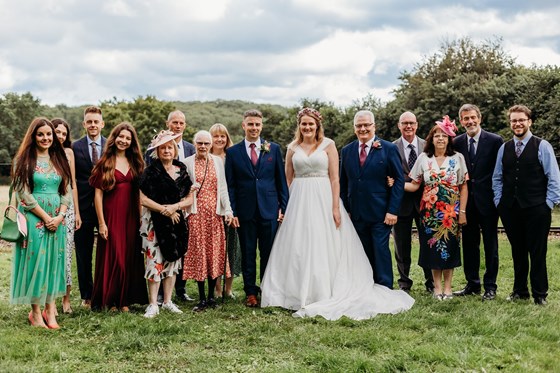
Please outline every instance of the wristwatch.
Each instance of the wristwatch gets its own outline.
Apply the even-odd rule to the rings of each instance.
[[[64,219],[66,216],[66,212],[60,212],[59,215],[61,215]]]

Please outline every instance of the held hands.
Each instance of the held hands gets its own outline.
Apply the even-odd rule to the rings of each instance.
[[[396,224],[398,218],[396,215],[388,213],[387,212],[384,221],[384,223],[391,226]]]
[[[281,210],[282,209],[279,209],[278,216],[278,217],[277,221],[281,224],[283,221],[284,215]]]
[[[169,217],[171,218],[174,213],[178,210],[178,204],[174,204],[170,205],[163,205],[163,209],[159,212],[164,216]]]
[[[106,240],[108,239],[108,229],[106,225],[107,224],[100,224],[98,230],[99,236]]]
[[[172,221],[173,224],[175,224],[179,223],[180,219],[180,217],[179,212],[175,211],[169,216]]]
[[[60,215],[57,215],[57,216],[46,221],[45,224],[46,228],[50,231],[56,231],[61,222],[63,221],[64,217]]]

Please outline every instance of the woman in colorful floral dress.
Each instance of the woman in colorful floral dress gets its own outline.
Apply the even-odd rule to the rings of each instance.
[[[208,153],[212,145],[212,137],[208,131],[198,131],[194,137],[194,142],[196,154],[184,160],[195,189],[194,200],[189,212],[188,222],[189,228],[189,237],[188,250],[184,262],[183,279],[193,279],[197,281],[199,293],[199,302],[193,309],[196,313],[216,305],[214,294],[217,278],[222,275],[230,276],[229,266],[224,274],[225,260],[225,241],[224,216],[226,224],[230,224],[233,218],[226,182],[224,164],[220,158]],[[205,293],[205,282],[208,278],[208,297]]]
[[[10,299],[12,304],[31,304],[31,311],[27,317],[32,326],[54,329],[59,328],[56,318],[55,300],[66,293],[66,269],[65,253],[66,229],[64,220],[68,206],[72,203],[70,190],[71,174],[65,152],[60,142],[55,138],[54,127],[48,119],[40,117],[32,121],[16,155],[13,168],[13,184],[18,196],[19,210],[25,214],[27,221],[28,235],[26,239],[16,244],[13,253],[13,264]]]
[[[54,118],[52,121],[55,131],[56,136],[63,146],[69,164],[72,177],[71,185],[72,191],[72,202],[68,207],[65,221],[67,230],[66,245],[66,267],[67,289],[62,301],[62,305],[63,313],[72,313],[70,298],[72,279],[72,256],[74,248],[74,231],[80,228],[81,224],[81,219],[79,211],[78,198],[75,174],[75,162],[70,133],[70,128],[68,124],[64,119],[58,118]]]
[[[424,181],[424,188],[422,200],[420,206],[422,223],[420,228],[426,232],[420,250],[419,265],[426,268],[431,268],[434,280],[434,297],[439,300],[452,298],[452,285],[453,269],[461,265],[460,254],[460,226],[466,224],[466,218],[465,211],[468,197],[467,182],[468,177],[466,164],[463,155],[454,151],[451,139],[457,130],[455,123],[450,121],[448,115],[441,121],[436,121],[437,125],[432,128],[427,136],[424,151],[418,158],[409,175],[414,181],[405,184],[405,190],[411,192],[416,191]],[[442,275],[445,283],[442,290]]]

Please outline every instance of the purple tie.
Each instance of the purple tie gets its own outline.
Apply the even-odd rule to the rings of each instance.
[[[251,150],[250,153],[251,157],[251,161],[254,167],[257,165],[258,157],[255,149],[256,147],[255,143],[251,143],[250,146]]]
[[[91,143],[92,149],[92,163],[95,165],[98,161],[99,157],[96,144],[97,143],[93,142]]]
[[[366,143],[362,143],[361,146],[361,150],[359,155],[360,167],[364,167],[363,166],[367,157],[367,153],[366,151],[367,145]]]

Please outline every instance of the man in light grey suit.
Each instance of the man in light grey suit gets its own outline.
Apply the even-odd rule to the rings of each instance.
[[[393,228],[393,233],[395,241],[395,257],[399,274],[398,283],[401,290],[408,291],[411,289],[413,282],[410,276],[411,258],[412,222],[415,221],[417,227],[420,228],[420,222],[419,207],[422,194],[422,187],[417,192],[405,192],[403,197],[397,222]],[[415,115],[410,112],[405,112],[400,116],[398,126],[402,136],[394,142],[397,146],[401,158],[402,166],[404,172],[405,182],[410,182],[409,173],[419,155],[424,149],[425,141],[415,135],[418,125]],[[426,290],[431,293],[433,289],[433,281],[430,269],[423,268],[424,272]],[[419,235],[423,234],[422,230],[418,229]],[[421,245],[423,240],[420,240]]]

